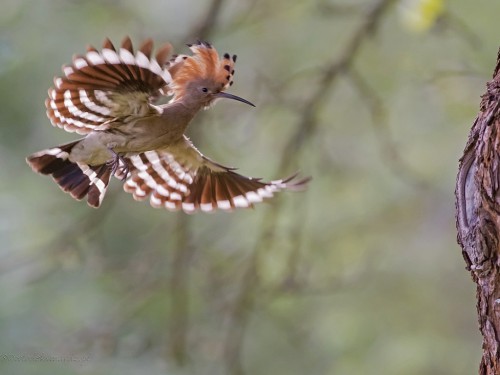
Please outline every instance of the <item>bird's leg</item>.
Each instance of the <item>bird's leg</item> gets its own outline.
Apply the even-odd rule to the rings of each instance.
[[[122,178],[122,181],[126,179],[128,175],[129,171],[128,163],[127,162],[122,156],[115,152],[112,148],[108,148],[109,152],[112,154],[113,158],[106,163],[106,164],[112,168],[111,173],[113,176],[120,166],[120,161],[123,165],[123,172],[124,174]]]

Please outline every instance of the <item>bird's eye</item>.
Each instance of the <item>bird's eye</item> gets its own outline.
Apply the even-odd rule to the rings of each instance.
[[[202,87],[202,92],[207,93],[208,91],[208,90],[205,86],[203,89]]]

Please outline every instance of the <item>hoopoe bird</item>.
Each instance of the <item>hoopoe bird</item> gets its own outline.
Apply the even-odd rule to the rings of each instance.
[[[277,192],[286,189],[295,190],[304,188],[310,178],[298,178],[296,174],[288,178],[269,182],[243,176],[235,172],[235,168],[230,168],[211,160],[198,151],[184,133],[196,113],[222,98],[235,100],[254,106],[251,102],[224,91],[233,84],[234,66],[237,56],[225,53],[221,58],[209,42],[199,42],[189,46],[193,55],[174,55],[169,59],[171,44],[164,44],[152,57],[153,45],[151,38],[144,41],[135,53],[130,38],[126,37],[118,50],[107,38],[100,51],[89,45],[86,54],[74,56],[71,65],[62,66],[64,76],[55,78],[45,103],[48,117],[53,125],[86,136],[81,139],[32,154],[26,160],[34,171],[52,177],[62,190],[79,200],[87,196],[88,205],[96,208],[101,205],[112,175],[125,181],[123,189],[139,201],[149,199],[151,206],[192,213],[199,210],[209,212],[218,209],[229,211],[239,207],[250,207]],[[172,96],[168,104],[158,105],[153,104],[160,96]]]

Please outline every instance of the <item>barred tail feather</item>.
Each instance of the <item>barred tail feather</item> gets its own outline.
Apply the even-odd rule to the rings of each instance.
[[[75,199],[80,200],[87,196],[87,201],[90,206],[96,208],[100,206],[105,195],[111,174],[111,167],[105,164],[95,166],[91,166],[81,163],[74,163],[69,160],[69,155],[72,149],[79,141],[70,143],[35,153],[30,156],[26,159],[28,163],[34,171],[46,175],[50,175],[63,191],[67,192]]]

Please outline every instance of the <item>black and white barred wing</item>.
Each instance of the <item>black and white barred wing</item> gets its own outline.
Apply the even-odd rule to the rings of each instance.
[[[249,178],[234,172],[234,168],[226,167],[212,161],[201,154],[186,138],[184,144],[164,150],[149,151],[128,158],[130,175],[124,186],[125,191],[133,194],[134,199],[141,201],[149,198],[151,206],[176,211],[181,209],[187,213],[192,213],[198,211],[212,212],[218,209],[228,211],[241,207],[245,208],[271,197],[277,192],[284,189],[302,189],[310,178],[296,179],[296,175],[280,180],[268,182],[264,182],[257,178]]]
[[[152,57],[153,43],[151,39],[146,40],[135,53],[130,38],[126,37],[118,50],[107,38],[101,51],[91,46],[87,48],[87,53],[82,56],[74,56],[72,65],[63,67],[64,76],[54,78],[54,88],[49,89],[49,97],[46,101],[47,114],[53,125],[64,129],[69,132],[76,132],[80,134],[87,134],[94,130],[104,130],[122,122],[130,116],[146,116],[158,112],[151,103],[153,99],[168,92],[168,86],[171,82],[171,76],[165,67],[168,61],[168,55],[171,49],[169,44],[162,46],[158,51],[155,57]]]

